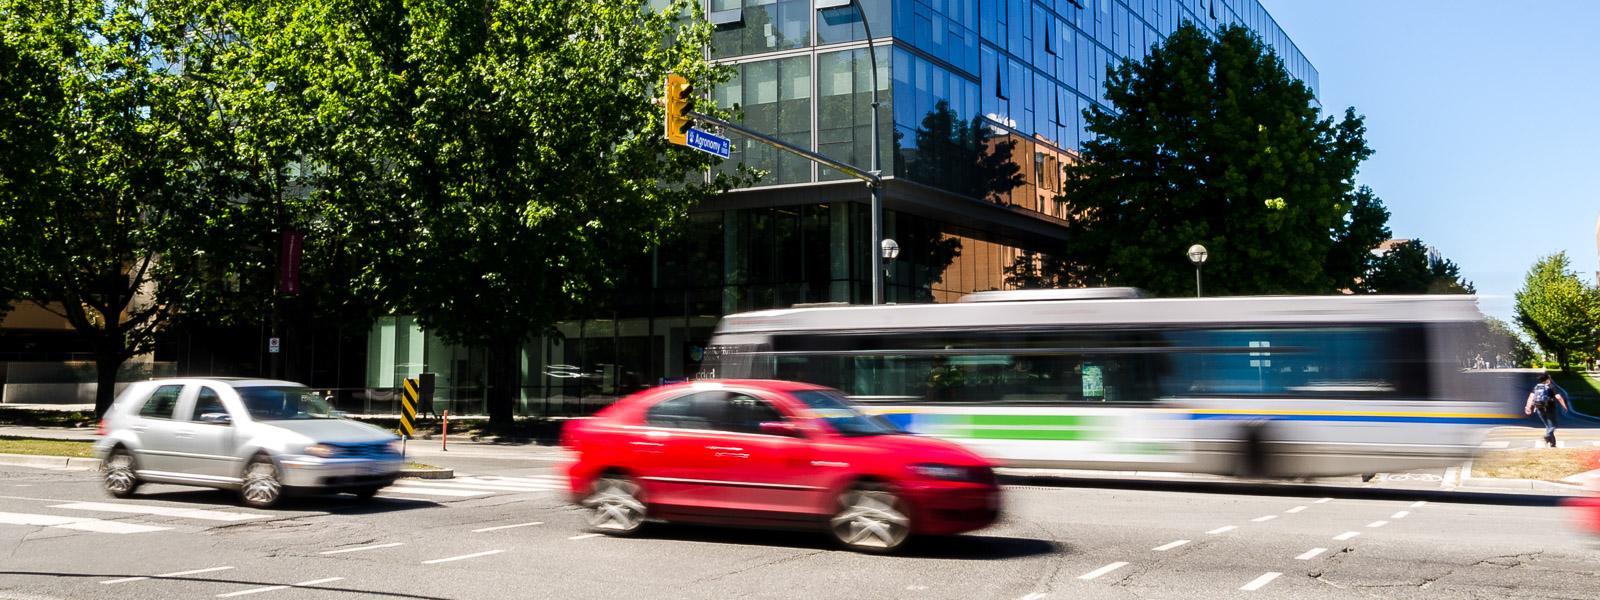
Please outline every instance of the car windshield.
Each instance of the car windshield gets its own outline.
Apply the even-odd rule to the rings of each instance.
[[[265,421],[284,420],[322,419],[337,418],[333,410],[324,399],[309,389],[302,387],[241,387],[236,389],[252,419]]]
[[[852,406],[839,394],[831,391],[815,390],[794,391],[794,396],[803,402],[809,409],[810,415],[826,422],[841,435],[852,436],[886,435],[905,433],[880,417],[864,414]]]

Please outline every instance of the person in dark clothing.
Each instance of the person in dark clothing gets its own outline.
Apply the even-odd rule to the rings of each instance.
[[[1557,427],[1557,406],[1562,411],[1570,411],[1563,390],[1554,383],[1548,373],[1539,375],[1538,381],[1528,396],[1525,408],[1525,414],[1538,416],[1545,426],[1545,433],[1544,440],[1549,447],[1556,447],[1555,431]]]

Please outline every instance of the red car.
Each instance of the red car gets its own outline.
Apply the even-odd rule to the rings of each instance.
[[[569,423],[561,441],[579,457],[569,470],[572,498],[589,510],[593,529],[613,535],[631,535],[647,520],[677,520],[737,524],[822,527],[851,549],[882,552],[896,549],[910,534],[956,534],[986,527],[998,517],[999,492],[990,462],[951,442],[905,434],[884,420],[857,411],[838,391],[806,384],[775,381],[701,381],[651,389],[622,399],[589,419]]]

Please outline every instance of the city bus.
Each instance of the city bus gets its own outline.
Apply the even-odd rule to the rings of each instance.
[[[1395,472],[1453,464],[1471,456],[1489,428],[1521,419],[1519,393],[1503,378],[1473,377],[1468,368],[1487,331],[1474,298],[1465,295],[1280,297],[1148,298],[1133,288],[980,292],[946,304],[800,307],[729,315],[720,322],[708,349],[704,377],[796,380],[838,388],[864,409],[908,432],[942,437],[967,445],[1003,466],[1208,473],[1261,477],[1308,477]]]

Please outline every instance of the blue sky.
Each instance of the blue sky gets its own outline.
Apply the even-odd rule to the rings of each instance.
[[[1592,281],[1600,267],[1596,246],[1596,222],[1600,215],[1600,34],[1600,2],[1588,0],[1547,0],[1525,3],[1500,0],[1260,0],[1321,74],[1321,102],[1330,113],[1352,106],[1367,117],[1368,143],[1375,151],[1357,178],[1382,197],[1392,214],[1390,225],[1396,237],[1422,239],[1462,266],[1463,274],[1477,285],[1485,313],[1509,320],[1513,298],[1529,266],[1540,256],[1567,250],[1576,270]]]

